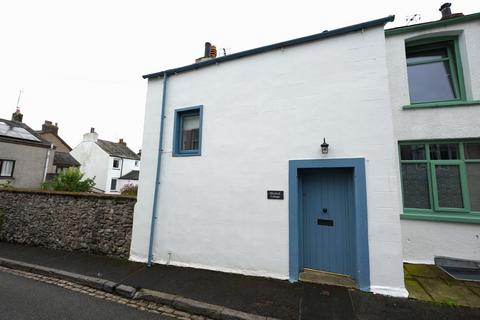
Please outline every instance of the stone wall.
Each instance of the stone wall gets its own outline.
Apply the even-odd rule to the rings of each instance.
[[[71,251],[79,251],[110,256],[120,258],[128,258],[130,247],[132,228],[133,212],[136,198],[112,195],[85,193],[55,192],[42,190],[0,189],[0,241],[4,241]]]

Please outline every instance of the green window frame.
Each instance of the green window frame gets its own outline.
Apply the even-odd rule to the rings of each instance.
[[[480,167],[480,153],[472,158],[466,155],[465,145],[470,144],[480,144],[480,139],[464,139],[462,140],[440,140],[418,141],[405,141],[399,142],[399,161],[400,165],[402,196],[404,207],[401,216],[402,219],[422,220],[445,221],[471,223],[480,223],[480,210],[478,204],[480,201],[480,194],[478,194],[478,184],[475,185],[476,194],[472,194],[469,185],[478,179],[473,179],[469,182],[468,166],[474,167],[477,163]],[[428,199],[423,199],[424,208],[416,207],[409,207],[404,204],[410,201],[414,190],[406,190],[404,179],[409,179],[406,168],[408,164],[413,165],[417,165],[426,170],[426,182],[422,180],[425,176],[419,179],[428,186]],[[452,190],[452,184],[448,184],[440,185],[443,193],[439,193],[439,185],[441,182],[437,173],[437,169],[441,168],[445,169],[451,166],[459,169],[449,172],[458,173],[459,185],[458,184],[460,194],[447,194],[453,199],[462,204],[461,206],[453,207],[442,206],[442,201],[441,196],[445,197],[446,193]],[[411,149],[415,148],[423,151],[414,156],[409,159],[402,159],[402,146],[410,146]],[[432,157],[432,149],[439,145],[444,146],[443,154],[453,159],[438,159],[440,152],[437,154],[433,152],[436,157]],[[457,146],[459,147],[450,149],[446,145]],[[471,208],[474,202],[475,210]],[[416,200],[423,198],[419,195]]]
[[[438,99],[414,101],[411,96],[412,90],[410,87],[411,84],[409,80],[410,101],[410,105],[403,107],[406,108],[439,107],[443,106],[466,105],[466,94],[463,71],[458,41],[458,37],[454,36],[447,37],[445,36],[406,42],[407,69],[413,66],[423,65],[441,62],[446,62],[449,67],[451,75],[451,82],[454,95],[454,99]],[[435,57],[431,59],[417,59],[417,61],[408,61],[408,55],[436,50],[444,49],[447,54],[445,57]]]

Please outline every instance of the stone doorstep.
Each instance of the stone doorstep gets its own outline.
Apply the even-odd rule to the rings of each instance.
[[[218,320],[280,320],[278,319],[244,312],[187,298],[153,290],[143,289],[138,290],[133,287],[99,278],[91,277],[65,271],[8,259],[0,258],[0,266],[58,278],[119,295],[127,298],[148,301],[171,306],[178,310],[208,317]]]

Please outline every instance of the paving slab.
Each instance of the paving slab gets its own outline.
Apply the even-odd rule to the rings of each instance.
[[[405,284],[406,288],[409,293],[409,297],[420,300],[427,301],[433,301],[432,297],[427,293],[417,280],[410,278],[411,279],[406,278],[405,280]]]
[[[414,264],[405,263],[404,266],[404,270],[408,270],[407,271],[410,276],[417,277],[436,278],[440,277],[440,278],[444,277],[445,273],[435,266],[434,265]]]

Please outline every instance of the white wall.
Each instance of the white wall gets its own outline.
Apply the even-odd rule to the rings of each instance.
[[[394,123],[395,137],[396,141],[407,140],[422,140],[431,139],[480,137],[480,104],[475,106],[437,108],[431,109],[403,110],[401,106],[409,104],[409,95],[405,51],[405,39],[420,37],[434,33],[440,35],[459,34],[460,47],[467,92],[467,99],[472,100],[480,100],[480,45],[479,36],[480,32],[480,24],[476,21],[459,25],[455,25],[424,31],[387,37],[387,58],[390,82],[391,102]],[[401,220],[404,256],[405,261],[432,263],[435,256],[441,255],[469,259],[480,260],[479,239],[479,225],[443,222],[411,221]],[[398,188],[398,197],[401,202],[401,192]]]
[[[100,189],[104,191],[109,191],[110,187],[110,182],[107,183],[109,168],[109,155],[94,142],[92,141],[83,141],[73,149],[70,153],[81,165],[80,170],[84,173],[86,177],[91,178],[95,177],[96,188]]]
[[[167,89],[165,144],[162,162],[158,217],[154,247],[154,262],[165,263],[170,258],[171,264],[287,279],[289,270],[288,221],[288,160],[323,158],[319,147],[324,136],[331,147],[327,158],[366,157],[371,287],[372,291],[405,296],[403,278],[399,213],[399,183],[389,96],[383,29],[379,27],[303,45],[261,54],[169,77]],[[142,160],[138,201],[135,210],[131,256],[131,260],[146,261],[155,180],[162,94],[162,79],[150,79],[148,86]],[[202,152],[201,157],[171,157],[174,109],[204,104]],[[266,200],[267,189],[285,190],[285,201]]]

